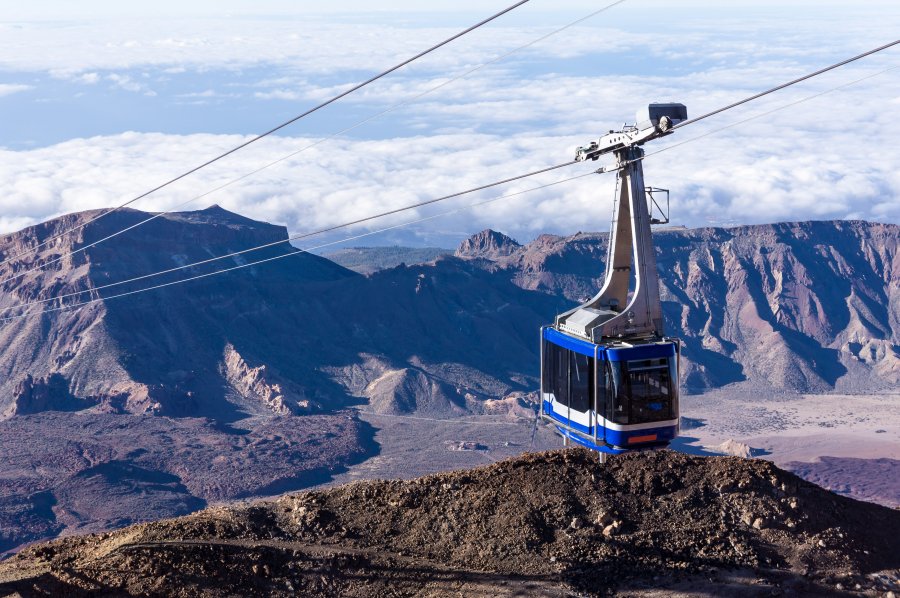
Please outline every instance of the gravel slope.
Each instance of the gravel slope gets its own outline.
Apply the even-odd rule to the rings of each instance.
[[[835,495],[763,461],[729,457],[701,458],[665,451],[616,457],[603,466],[589,451],[576,449],[529,454],[479,469],[438,474],[414,480],[362,482],[327,490],[282,497],[277,501],[208,510],[177,519],[139,525],[108,534],[70,538],[32,547],[0,565],[0,595],[18,592],[24,595],[65,594],[217,596],[246,595],[365,596],[622,595],[672,596],[701,592],[736,595],[879,595],[898,586],[900,559],[900,512]]]

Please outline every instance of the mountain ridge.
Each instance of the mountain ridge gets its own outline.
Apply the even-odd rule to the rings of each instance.
[[[243,256],[190,269],[192,275],[264,257],[298,255],[239,273],[162,290],[124,300],[102,301],[83,309],[15,320],[0,327],[0,414],[17,411],[8,396],[23,396],[26,373],[38,382],[63,375],[73,398],[128,412],[198,413],[217,401],[207,390],[222,383],[246,399],[255,396],[239,378],[251,370],[278,381],[257,380],[255,385],[284,387],[279,409],[296,412],[330,403],[340,405],[348,389],[339,370],[365,364],[366,355],[380,357],[383,372],[401,372],[393,388],[446,394],[445,384],[427,371],[448,362],[479,370],[487,385],[508,392],[526,391],[536,378],[526,365],[537,353],[526,330],[552,320],[554,314],[592,295],[601,284],[606,234],[584,233],[568,236],[542,235],[523,245],[496,231],[485,230],[462,242],[454,256],[440,255],[432,262],[384,269],[364,277],[289,246],[286,228],[260,223],[213,206],[203,210],[161,216],[132,232],[0,285],[0,308],[76,291],[266,243],[285,243]],[[858,221],[812,221],[738,227],[660,230],[655,235],[667,331],[684,339],[684,387],[696,390],[740,383],[795,392],[854,391],[900,385],[900,261],[897,257],[899,226]],[[122,210],[79,229],[74,240],[56,239],[34,254],[0,268],[0,277],[7,278],[148,217],[137,210]],[[338,331],[337,342],[319,349],[312,368],[285,362],[266,334],[287,313],[298,331],[310,328]],[[49,237],[102,214],[98,211],[65,216],[0,238],[0,257],[16,254]],[[253,323],[237,334],[208,315],[222,305],[221,321],[232,321],[238,311]],[[186,354],[178,347],[184,339],[197,337],[201,328],[217,339]],[[396,352],[389,321],[406,325],[420,323],[404,334],[406,349]],[[483,360],[468,359],[459,348],[475,339],[497,351],[480,351]],[[309,353],[281,330],[279,334],[288,350]],[[490,335],[506,338],[516,329],[514,341],[497,344]],[[484,298],[493,294],[492,315],[484,311]],[[174,273],[151,281],[168,282],[186,274]],[[201,356],[205,358],[191,371],[181,367]],[[150,282],[142,281],[114,289],[128,291]],[[437,352],[428,337],[447,340]],[[38,342],[50,325],[52,343]],[[372,331],[358,318],[376,317]],[[142,310],[156,320],[145,326]],[[473,375],[450,379],[451,386]],[[441,335],[428,328],[443,325]],[[245,373],[229,372],[229,363]]]
[[[728,228],[674,229],[657,231],[655,238],[667,332],[686,341],[685,385],[704,389],[745,380],[770,382],[772,387],[794,391],[855,390],[865,387],[871,375],[888,387],[900,383],[900,261],[897,257],[900,229],[897,225],[850,221],[811,221]],[[543,235],[506,256],[486,260],[491,271],[507,273],[518,286],[583,302],[601,287],[607,237],[606,233],[580,233],[570,236]],[[704,363],[715,366],[720,372],[706,373]],[[475,264],[486,258],[480,254],[470,258]],[[808,244],[811,239],[819,240],[811,249]]]
[[[180,289],[160,289],[152,299],[140,294],[125,300],[101,301],[77,310],[66,310],[5,322],[0,331],[0,374],[0,412],[25,373],[43,378],[58,373],[70,381],[70,394],[80,397],[94,396],[108,408],[117,403],[129,412],[191,413],[193,403],[204,401],[211,410],[218,398],[204,395],[204,388],[216,384],[218,364],[225,361],[228,332],[213,310],[206,309],[203,303],[229,301],[227,287],[206,286],[208,294],[191,304],[196,288],[181,296]],[[24,275],[5,282],[0,289],[0,308],[68,293],[88,292],[73,299],[83,300],[93,288],[140,275],[200,261],[256,245],[284,242],[248,255],[255,259],[296,254],[290,258],[302,264],[299,268],[286,268],[275,262],[265,273],[286,278],[282,283],[300,287],[357,275],[319,257],[301,253],[287,243],[287,230],[283,227],[260,223],[214,206],[205,210],[164,215],[135,230],[69,256],[59,257],[147,219],[151,214],[126,209],[93,221],[73,233],[75,239],[57,238],[35,252],[0,268],[2,278]],[[90,221],[104,212],[86,212],[63,217],[0,239],[3,257],[34,248],[35,244]],[[236,300],[242,313],[252,312],[257,268],[253,266],[246,277],[231,277],[230,283],[252,298]],[[139,289],[142,285],[166,283],[188,275],[183,272],[174,272],[148,280],[115,287],[106,293],[121,293]],[[195,275],[245,263],[245,256],[236,257],[191,268],[185,272]],[[179,345],[190,344],[201,328],[217,340],[193,351],[179,349]],[[54,260],[46,269],[25,273],[29,269]],[[181,314],[165,307],[180,303]],[[196,368],[184,368],[194,360]],[[51,342],[40,342],[46,334]]]

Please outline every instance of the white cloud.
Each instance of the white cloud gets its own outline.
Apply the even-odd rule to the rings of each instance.
[[[574,147],[629,119],[640,105],[657,100],[683,101],[693,117],[893,37],[891,18],[869,22],[856,14],[838,20],[770,21],[751,11],[743,21],[714,18],[692,22],[692,12],[684,11],[670,28],[579,27],[438,92],[392,115],[422,135],[381,140],[334,140],[196,203],[197,208],[216,202],[254,218],[287,224],[294,233],[329,225],[571,159]],[[892,134],[900,86],[896,71],[647,159],[647,183],[672,189],[673,222],[697,225],[851,217],[900,222],[900,177],[895,169],[900,153]],[[146,72],[173,74],[214,69],[266,69],[249,91],[265,111],[274,99],[312,102],[347,88],[345,83],[393,63],[456,31],[453,27],[386,22],[344,22],[295,17],[282,19],[211,19],[32,22],[15,27],[0,25],[0,70],[47,71],[83,84],[105,82],[136,93],[153,94]],[[0,226],[8,230],[65,212],[118,204],[247,139],[236,135],[125,134],[70,141],[35,150],[0,152]],[[423,230],[471,231],[493,226],[524,240],[539,233],[604,229],[608,220],[614,177],[607,174],[504,201],[423,225]],[[549,30],[550,20],[542,27],[493,26],[345,99],[364,115],[410,97]],[[269,138],[135,206],[147,210],[166,209],[309,143],[310,139]],[[672,144],[885,68],[896,62],[896,52],[877,56],[677,132]],[[204,102],[232,96],[219,79],[172,100]],[[590,169],[592,163],[510,186],[512,191]],[[330,131],[353,124],[330,120]],[[658,141],[648,151],[668,146],[669,141]],[[453,200],[448,208],[478,199]],[[445,207],[418,210],[419,217]]]
[[[388,15],[363,17],[349,13],[342,19],[313,10],[308,3],[300,3],[283,13],[265,13],[263,7],[251,15],[235,17],[210,9],[195,17],[163,18],[151,11],[139,16],[110,11],[105,19],[85,10],[69,19],[49,18],[0,23],[0,70],[72,72],[160,67],[176,72],[181,69],[241,68],[275,64],[305,73],[332,73],[345,70],[378,71],[449,36],[492,10],[479,5],[471,17],[449,27],[441,14],[417,19]],[[871,19],[871,11],[847,8],[842,15],[823,10],[804,19],[774,18],[771,10],[749,8],[714,11],[697,7],[668,12],[662,21],[657,8],[646,3],[625,3],[524,52],[521,56],[571,59],[601,52],[627,58],[641,53],[677,60],[688,66],[695,61],[756,62],[785,58],[808,59],[862,48],[874,41],[894,39],[893,23],[899,12],[897,7],[882,7],[880,19]],[[411,66],[412,72],[447,70],[478,63],[530,41],[571,20],[597,9],[596,3],[578,1],[572,12],[548,14],[540,4],[529,5],[460,39]],[[781,3],[785,18],[804,5],[794,0]],[[192,12],[189,7],[180,7],[185,15]]]
[[[127,91],[139,91],[142,89],[140,85],[136,83],[128,76],[116,74],[107,75],[108,80],[112,81],[117,86]]]
[[[0,83],[0,97],[1,97],[30,90],[33,89],[33,86],[24,84],[4,84]]]
[[[320,73],[342,70],[379,70],[397,62],[399,57],[408,57],[455,32],[456,28],[398,26],[332,23],[319,20],[214,20],[148,20],[49,22],[27,22],[0,32],[0,71],[48,71],[78,73],[89,70],[121,70],[151,66],[174,68],[233,68],[278,64],[303,72]],[[476,61],[493,48],[514,44],[530,32],[498,27],[489,35],[475,35],[455,45],[452,52],[442,52],[431,61],[430,69]]]
[[[302,93],[294,90],[284,89],[274,89],[274,90],[263,92],[255,92],[254,97],[267,100],[273,99],[278,100],[290,100],[288,101],[309,99],[308,94]]]
[[[214,90],[208,89],[201,92],[197,92],[184,94],[181,94],[180,97],[197,98],[210,98],[221,97],[222,94],[220,94]]]
[[[742,223],[854,217],[900,223],[900,179],[895,170],[900,150],[892,141],[891,112],[872,109],[879,102],[871,87],[849,88],[646,159],[645,168],[647,183],[672,189],[672,221],[691,225]],[[594,137],[586,132],[577,136],[518,134],[510,136],[464,133],[365,141],[332,140],[183,209],[199,208],[216,203],[254,218],[285,224],[295,233],[328,226],[568,160],[575,146]],[[220,135],[127,134],[72,141],[36,150],[0,153],[0,210],[8,227],[70,211],[116,205],[248,138]],[[605,229],[615,177],[605,174],[514,198],[421,225],[423,231],[471,231],[492,226],[525,240],[539,233]],[[272,137],[133,206],[145,210],[167,209],[308,144],[311,139]],[[372,229],[585,172],[596,167],[596,163],[572,167],[492,191],[377,222]],[[747,109],[680,130],[671,139],[675,143],[780,105],[799,92]],[[898,81],[883,79],[879,93],[897,89]],[[648,148],[649,153],[668,144],[661,140]]]

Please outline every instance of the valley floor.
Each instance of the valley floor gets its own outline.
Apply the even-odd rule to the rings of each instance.
[[[751,455],[765,458],[825,488],[859,499],[895,507],[900,506],[900,390],[874,395],[848,395],[840,394],[792,395],[723,391],[683,397],[681,411],[685,423],[677,449],[687,452],[703,451],[714,452],[730,440],[731,448],[745,444]]]
[[[360,418],[376,430],[374,440],[380,447],[377,455],[336,475],[321,487],[335,486],[359,480],[380,479],[408,479],[439,472],[473,468],[529,452],[543,451],[562,447],[561,439],[546,425],[535,425],[535,421],[522,418],[511,419],[507,416],[475,416],[467,418],[442,419],[414,416],[394,416],[360,412]]]
[[[41,538],[118,528],[133,522],[188,513],[211,504],[294,491],[314,486],[329,487],[361,480],[408,479],[439,472],[474,468],[526,453],[562,447],[562,443],[551,427],[526,416],[488,415],[436,420],[425,416],[390,416],[358,411],[359,420],[349,414],[291,419],[254,417],[241,423],[244,430],[218,428],[203,420],[47,413],[0,422],[0,454],[5,464],[0,470],[0,553]],[[900,391],[878,395],[768,395],[729,391],[682,397],[682,436],[671,446],[676,451],[698,455],[732,454],[766,459],[821,486],[847,496],[892,507],[900,506]]]
[[[851,497],[894,507],[900,506],[900,390],[879,395],[788,395],[725,390],[682,397],[683,434],[672,447],[679,452],[702,455],[733,454],[765,458],[823,487]],[[362,412],[359,416],[376,430],[375,441],[380,447],[379,454],[336,476],[326,487],[363,479],[406,479],[437,472],[480,466],[526,452],[562,447],[561,439],[546,425],[533,426],[531,421],[488,416],[435,421],[426,417],[388,416]]]

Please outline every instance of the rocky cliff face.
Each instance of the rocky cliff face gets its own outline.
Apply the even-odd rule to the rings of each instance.
[[[27,377],[53,380],[55,393],[85,400],[90,396],[127,412],[209,416],[229,419],[235,410],[222,400],[222,388],[233,388],[234,395],[284,413],[311,409],[317,399],[301,389],[316,372],[308,359],[315,343],[302,335],[305,298],[316,295],[315,286],[357,276],[327,260],[298,252],[287,244],[130,284],[95,290],[104,285],[255,246],[287,239],[285,228],[259,223],[214,207],[203,211],[166,215],[128,233],[33,272],[26,271],[147,218],[148,214],[128,209],[114,213],[1,268],[0,279],[9,279],[0,286],[0,308],[11,308],[0,315],[8,318],[32,311],[34,315],[0,322],[0,412],[9,412],[11,403],[29,402]],[[187,285],[95,303],[76,310],[42,311],[102,296],[109,296],[241,264],[251,260],[297,253],[266,267],[264,277],[256,267]],[[60,218],[0,239],[0,258],[17,255],[46,239],[86,222],[98,213],[88,212]],[[276,371],[295,383],[276,390],[257,367]],[[48,303],[34,302],[80,291],[87,293]],[[275,304],[301,307],[279,315],[271,311]]]
[[[510,237],[499,232],[487,229],[463,241],[455,253],[456,257],[495,259],[508,256],[520,249],[521,245]]]
[[[391,268],[364,277],[284,244],[243,256],[66,300],[120,293],[266,257],[296,253],[287,259],[156,291],[0,323],[0,414],[94,404],[96,410],[235,418],[240,411],[297,414],[364,400],[381,412],[481,410],[486,402],[533,390],[538,379],[536,330],[559,312],[592,295],[602,282],[606,234],[544,235],[523,246],[499,233],[484,230],[462,244],[454,257],[440,257],[433,263]],[[692,391],[743,381],[755,386],[800,391],[875,389],[900,383],[900,226],[860,222],[807,222],[719,229],[663,230],[655,234],[668,332],[684,339],[684,385]],[[214,209],[170,215],[41,270],[0,284],[0,308],[32,302],[286,238],[285,229]],[[122,211],[100,220],[22,260],[0,268],[0,277],[7,278],[145,218],[144,212]],[[96,214],[86,213],[63,217],[0,239],[0,256],[13,255]],[[68,398],[36,401],[27,380],[53,380],[53,395]]]
[[[17,384],[14,393],[14,400],[7,415],[19,415],[37,413],[45,411],[77,411],[91,407],[97,402],[91,397],[84,399],[79,399],[71,396],[68,390],[68,384],[64,377],[57,372],[44,378],[34,379],[28,374]]]
[[[773,388],[803,391],[870,389],[900,383],[900,226],[854,221],[773,224],[722,229],[664,230],[655,233],[667,332],[685,340],[684,385],[695,390],[744,380]],[[580,302],[593,295],[602,283],[607,238],[605,234],[580,234],[569,237],[542,236],[508,254],[487,260],[487,267],[521,287]],[[472,263],[485,263],[482,253]]]
[[[274,376],[269,372],[266,365],[251,367],[229,342],[225,348],[221,370],[226,380],[237,393],[244,399],[259,401],[261,405],[278,415],[295,415],[322,408],[321,406],[305,398],[302,389],[287,390],[289,383],[273,381]],[[291,395],[293,399],[288,399],[285,395]]]

